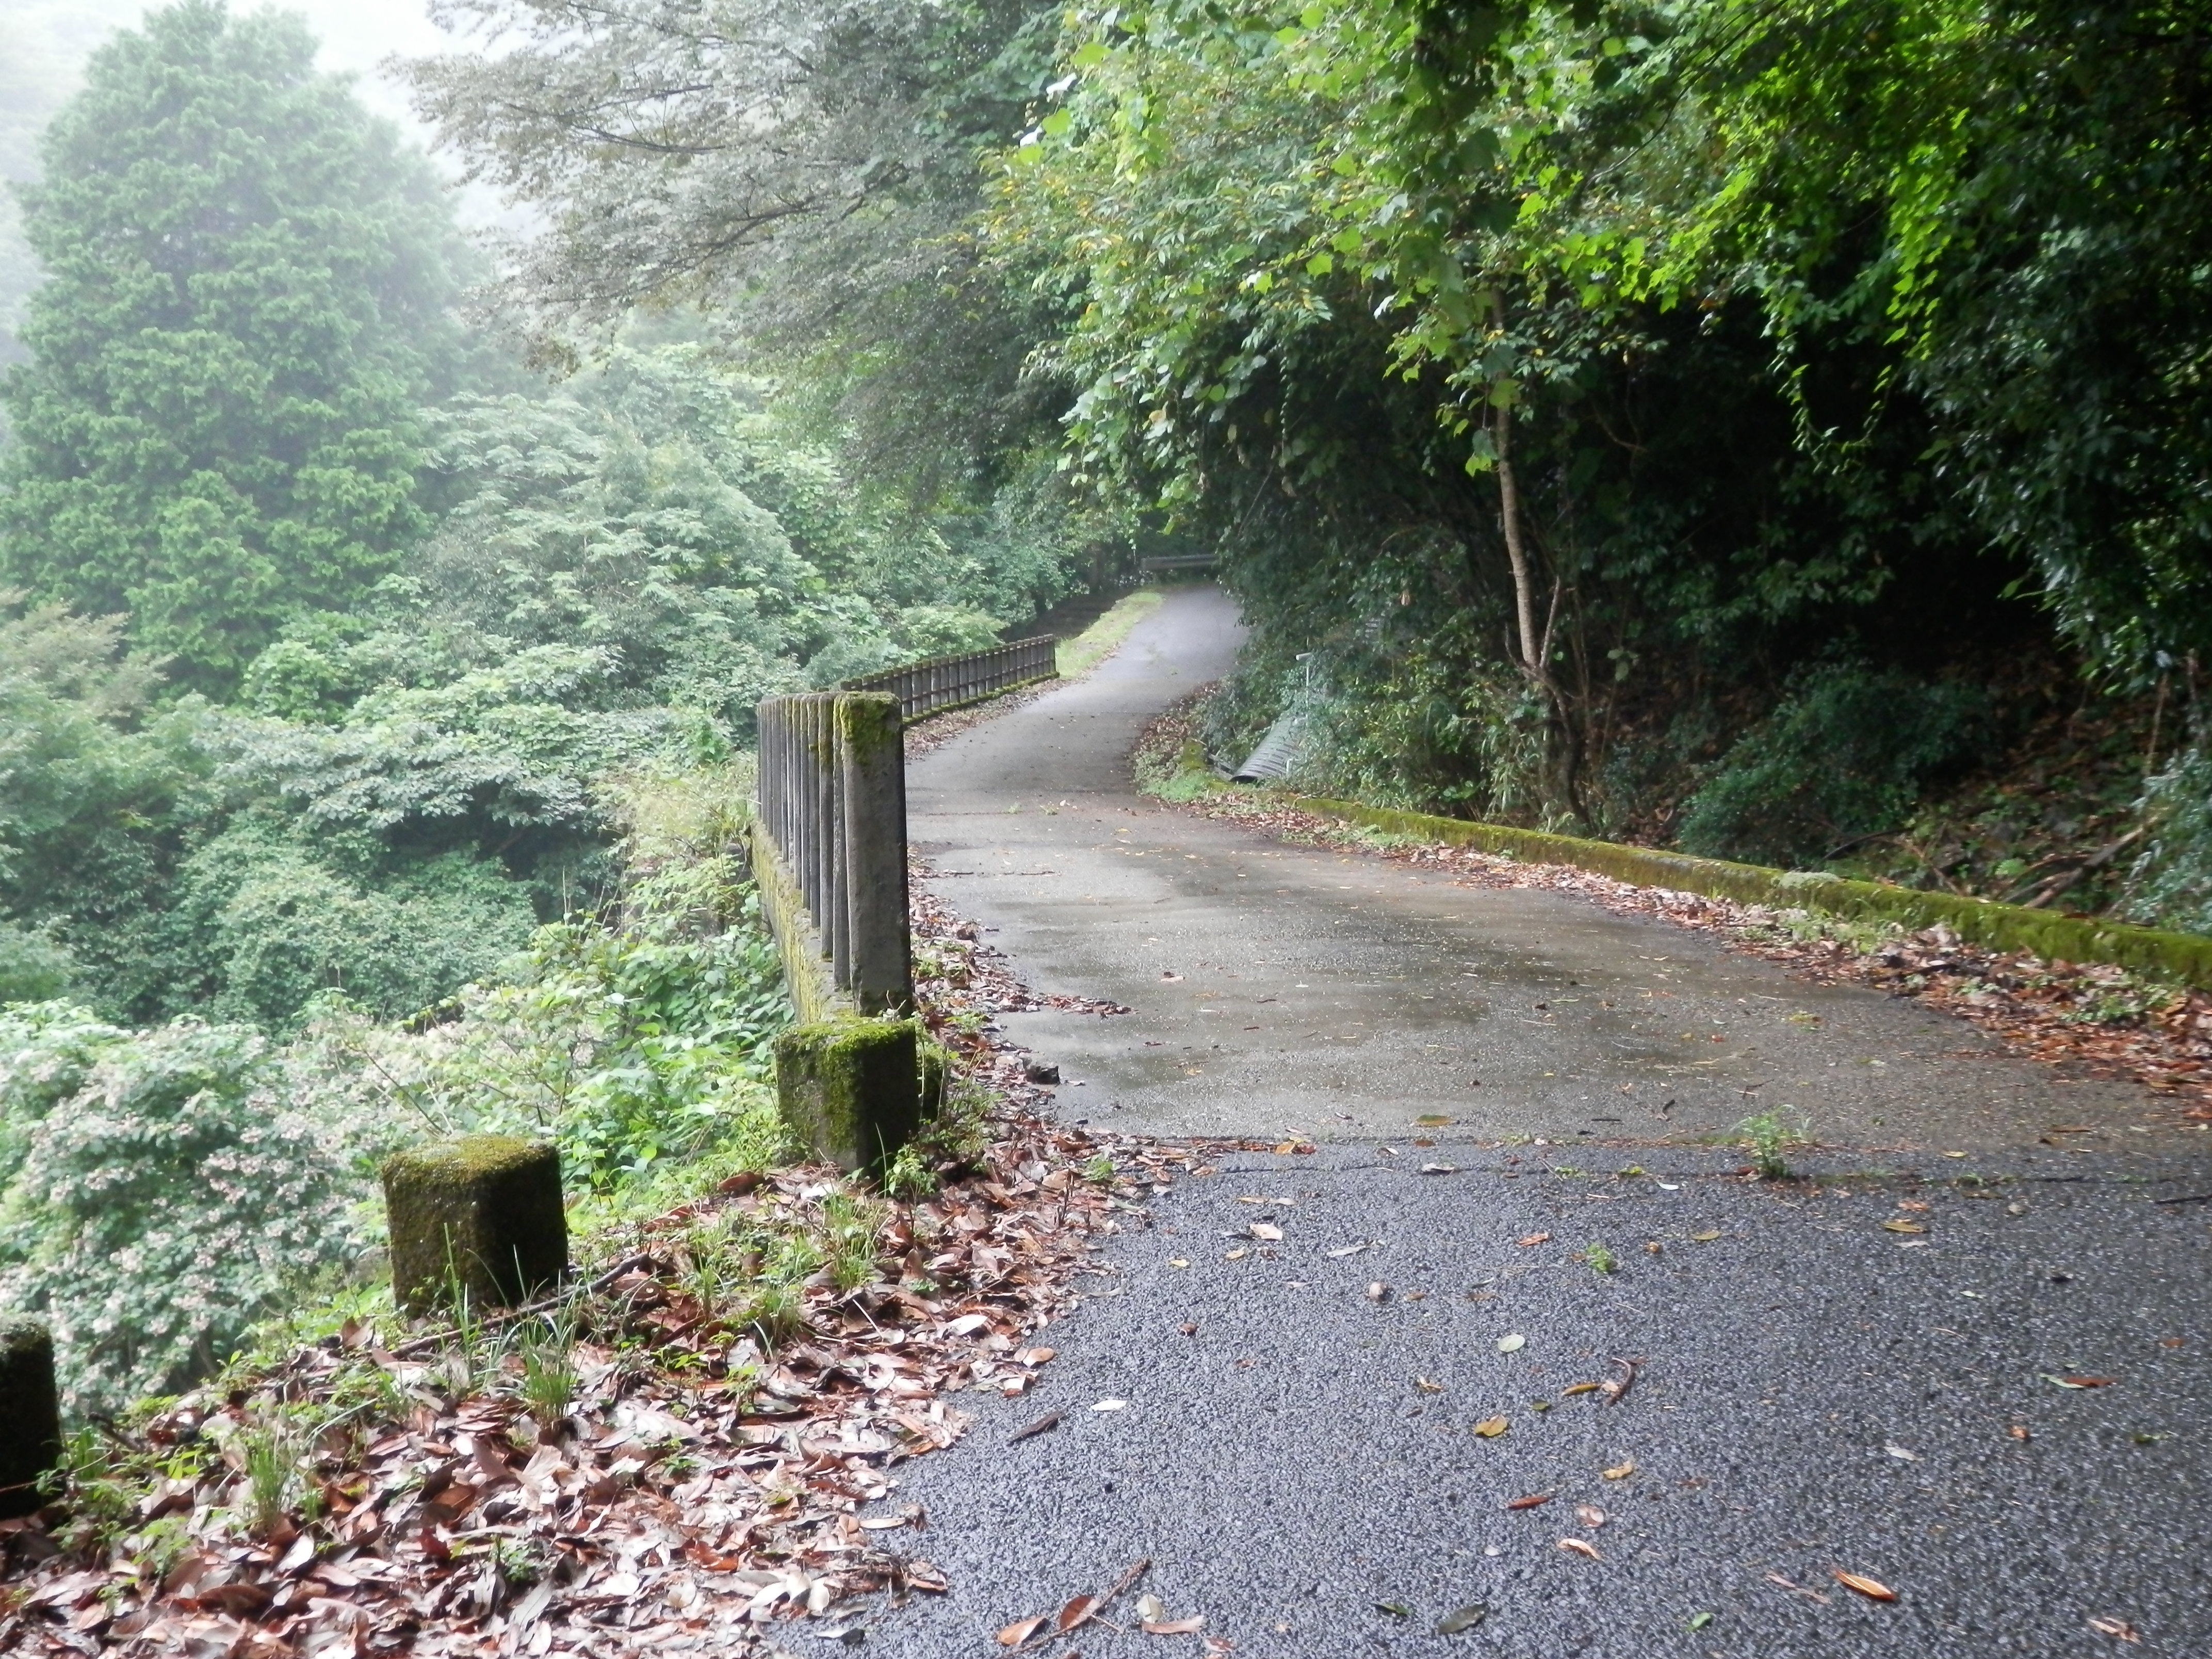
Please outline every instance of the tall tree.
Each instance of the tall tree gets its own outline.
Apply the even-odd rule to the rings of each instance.
[[[0,580],[90,613],[128,612],[137,643],[174,657],[180,682],[222,693],[289,616],[354,603],[425,527],[415,484],[423,442],[415,410],[445,391],[465,352],[451,311],[460,245],[434,176],[338,80],[313,72],[314,41],[297,18],[266,14],[234,20],[219,0],[182,0],[112,40],[92,62],[86,85],[44,137],[41,183],[21,191],[25,233],[51,276],[32,301],[21,339],[33,356],[0,386],[15,437],[0,476]]]

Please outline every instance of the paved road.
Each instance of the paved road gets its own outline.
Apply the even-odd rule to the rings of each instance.
[[[2166,1202],[2212,1193],[2212,1157],[2132,1089],[2056,1079],[1948,1022],[1868,992],[1813,989],[1666,926],[1622,920],[1553,895],[1492,892],[1336,854],[1291,849],[1135,799],[1120,757],[1150,713],[1224,668],[1235,628],[1218,595],[1181,592],[1101,673],[969,733],[915,766],[913,825],[951,902],[982,921],[1033,984],[1131,1004],[1127,1018],[1025,1016],[1006,1021],[1070,1079],[1060,1109],[1103,1126],[1207,1133],[1303,1129],[1322,1143],[1313,1157],[1243,1156],[1180,1181],[1110,1246],[1086,1305],[1051,1334],[1060,1354],[1028,1399],[972,1396],[976,1426],[954,1451],[908,1466],[894,1503],[923,1502],[933,1528],[913,1546],[947,1570],[952,1593],[879,1618],[870,1646],[917,1659],[998,1652],[993,1632],[1104,1585],[1140,1556],[1171,1614],[1202,1613],[1243,1659],[1353,1655],[1644,1656],[2212,1655],[2211,1202]],[[1750,1101],[1805,1112],[1820,1141],[1799,1184],[1747,1185],[1714,1146]],[[1200,1641],[1090,1627],[1047,1655],[1197,1655]],[[1567,1388],[1620,1374],[1615,1355],[1638,1361],[1637,1382],[1617,1405]],[[1895,1603],[1867,1601],[1831,1577],[1839,1568],[1892,1586]],[[1460,1635],[1432,1633],[1445,1613],[1480,1603],[1486,1619]],[[1051,1409],[1062,1426],[1017,1444],[1008,1436]]]

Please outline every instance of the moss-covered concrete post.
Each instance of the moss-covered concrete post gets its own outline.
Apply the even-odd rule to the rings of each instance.
[[[552,1145],[508,1136],[481,1135],[407,1150],[388,1158],[383,1169],[394,1293],[404,1310],[417,1316],[453,1301],[458,1287],[474,1307],[519,1305],[556,1284],[567,1271],[568,1242],[557,1150]]]
[[[17,1517],[40,1509],[45,1500],[38,1487],[39,1478],[60,1462],[62,1442],[53,1342],[48,1327],[37,1318],[18,1316],[0,1317],[0,1517]]]
[[[898,697],[888,693],[848,693],[836,697],[837,757],[842,775],[842,841],[846,863],[845,963],[841,978],[862,1014],[908,1012],[912,1005],[902,724]]]
[[[919,1021],[848,1018],[791,1027],[777,1037],[775,1050],[779,1107],[785,1121],[817,1157],[848,1170],[880,1175],[921,1127],[924,1117]]]

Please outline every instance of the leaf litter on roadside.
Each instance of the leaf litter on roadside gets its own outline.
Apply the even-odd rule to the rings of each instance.
[[[112,1432],[120,1445],[76,1504],[1,1523],[0,1648],[12,1653],[171,1652],[234,1659],[518,1654],[675,1643],[749,1654],[780,1623],[821,1616],[862,1592],[943,1592],[947,1581],[927,1559],[886,1546],[921,1528],[921,1508],[863,1517],[900,1463],[953,1444],[969,1421],[948,1397],[966,1389],[1019,1395],[1054,1354],[1024,1340],[1071,1304],[1073,1283],[1132,1200],[1243,1141],[1178,1146],[1097,1135],[1037,1116],[1022,1053],[954,1015],[1018,1004],[1111,1014],[1114,1006],[1032,998],[975,945],[954,979],[926,987],[924,1017],[996,1100],[994,1114],[927,1197],[898,1202],[858,1188],[833,1168],[805,1165],[737,1177],[659,1216],[614,1228],[592,1242],[604,1266],[531,1326],[487,1318],[479,1328],[411,1334],[396,1319],[363,1323],[150,1408]],[[748,1255],[805,1240],[830,1261],[772,1305],[747,1299],[759,1281]],[[957,945],[975,937],[917,893],[916,925]],[[721,1284],[700,1267],[702,1238],[735,1240],[735,1268]]]

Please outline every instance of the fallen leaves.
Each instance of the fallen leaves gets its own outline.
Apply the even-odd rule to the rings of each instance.
[[[1910,1220],[1900,1218],[1892,1218],[1883,1221],[1881,1224],[1882,1230],[1899,1234],[1920,1235],[1928,1231],[1924,1226]]]
[[[2090,1389],[2112,1386],[2119,1380],[2116,1377],[2102,1376],[2080,1375],[2057,1375],[2042,1373],[2042,1379],[2057,1387],[2070,1389]]]
[[[1622,1462],[1602,1471],[1602,1478],[1610,1480],[1623,1480],[1636,1474],[1637,1467],[1634,1458],[1624,1458]]]
[[[1603,1528],[1607,1522],[1608,1517],[1605,1510],[1595,1504],[1584,1504],[1577,1506],[1574,1512],[1578,1522],[1584,1527],[1594,1530]]]
[[[1486,1604],[1476,1603],[1462,1607],[1445,1615],[1435,1626],[1435,1634],[1441,1636],[1455,1635],[1477,1627],[1486,1619],[1489,1609]]]
[[[2140,1632],[2128,1620],[2107,1617],[2091,1617],[2086,1621],[2090,1629],[2126,1643],[2138,1643],[2141,1639]]]
[[[1496,1345],[1497,1350],[1500,1354],[1509,1354],[1517,1352],[1525,1346],[1527,1339],[1523,1334],[1510,1334],[1498,1339]]]
[[[1011,1445],[1050,1431],[1057,1427],[1062,1420],[1062,1413],[1055,1410],[1012,1432],[1008,1437],[1007,1443]]]
[[[1719,1229],[1709,1229],[1689,1235],[1691,1241],[1699,1243],[1709,1243],[1717,1241],[1723,1236]]]
[[[1832,1577],[1840,1584],[1867,1599],[1885,1602],[1895,1601],[1898,1598],[1894,1591],[1879,1581],[1869,1577],[1832,1567]]]
[[[1550,1242],[1552,1236],[1549,1232],[1540,1231],[1524,1236],[1516,1241],[1517,1245],[1522,1248],[1532,1248]]]
[[[1579,1555],[1593,1561],[1601,1561],[1603,1558],[1595,1547],[1585,1540],[1571,1537],[1563,1537],[1558,1540],[1556,1547],[1561,1551]]]
[[[1550,1502],[1554,1494],[1548,1493],[1529,1494],[1510,1500],[1504,1506],[1507,1511],[1523,1511],[1534,1509]]]
[[[1481,1419],[1474,1425],[1473,1431],[1476,1436],[1487,1439],[1493,1439],[1507,1433],[1510,1426],[1510,1419],[1504,1416],[1498,1415]]]
[[[573,1379],[556,1421],[539,1420],[523,1400],[524,1359],[503,1334],[464,1362],[451,1334],[349,1323],[337,1337],[165,1404],[132,1425],[148,1455],[175,1473],[149,1480],[138,1517],[173,1529],[174,1549],[159,1564],[90,1534],[51,1534],[42,1516],[0,1527],[12,1599],[0,1619],[0,1649],[34,1653],[52,1645],[259,1659],[514,1655],[591,1650],[619,1627],[610,1650],[647,1651],[711,1626],[750,1651],[770,1626],[817,1617],[860,1592],[943,1593],[947,1581],[929,1561],[883,1547],[923,1528],[921,1506],[871,1513],[892,1491],[886,1470],[957,1442],[969,1421],[945,1396],[975,1388],[1018,1394],[1054,1353],[1024,1339],[1072,1303],[1073,1277],[1131,1200],[1200,1162],[1193,1149],[1098,1136],[1022,1110],[1046,1097],[1023,1076],[1023,1055],[954,1012],[1028,1006],[1109,1015],[1115,1006],[1028,996],[969,933],[957,975],[921,988],[924,1017],[996,1099],[988,1144],[937,1172],[942,1183],[926,1200],[866,1202],[882,1222],[871,1274],[841,1285],[826,1272],[793,1289],[787,1322],[770,1346],[752,1328],[744,1301],[702,1303],[696,1240],[726,1233],[826,1242],[843,1176],[811,1164],[733,1176],[667,1213],[602,1236],[608,1267],[585,1275],[574,1297]],[[246,1451],[274,1425],[307,1421],[339,1425],[300,1447],[294,1507],[255,1528]],[[954,925],[917,889],[915,923],[948,952]],[[1012,1647],[1044,1627],[1017,1622],[1000,1635]],[[1103,1158],[1115,1166],[1110,1183],[1085,1173]],[[842,1621],[816,1634],[849,1640],[854,1626]],[[1053,1413],[1008,1439],[1047,1431]]]

